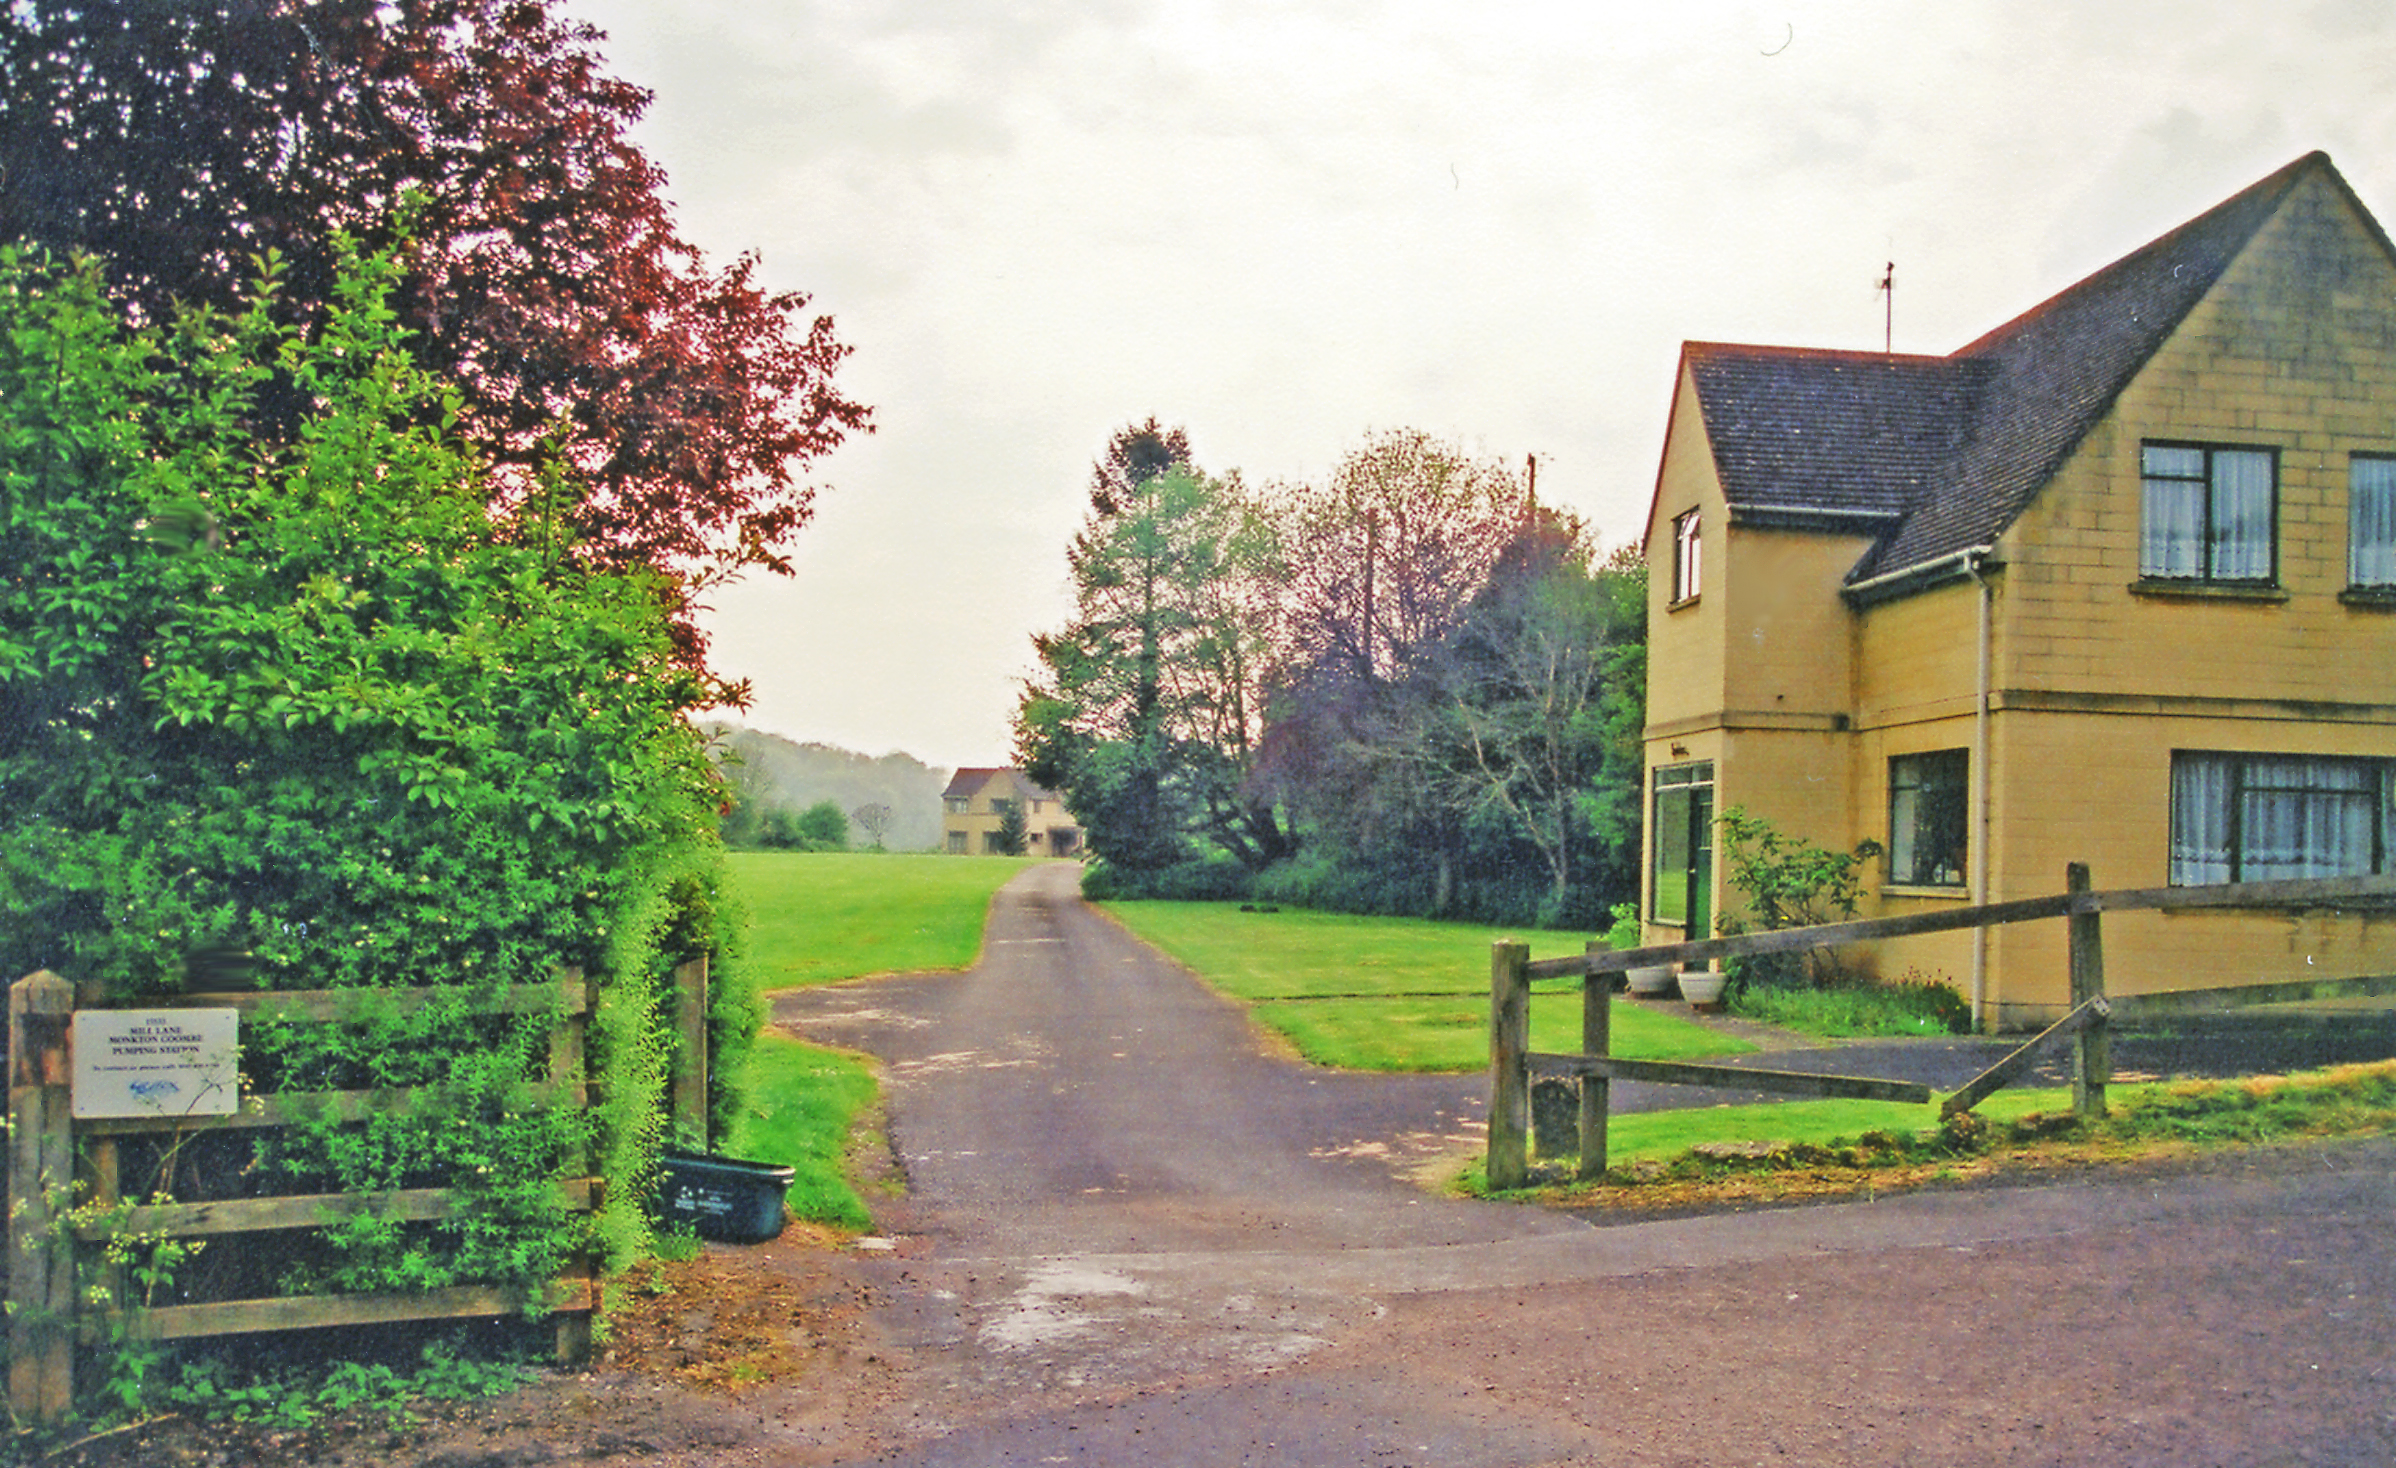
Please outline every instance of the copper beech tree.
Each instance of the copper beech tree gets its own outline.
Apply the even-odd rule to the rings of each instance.
[[[303,328],[325,319],[335,267],[331,236],[342,227],[372,246],[406,235],[408,274],[393,302],[421,364],[460,387],[463,431],[493,460],[501,511],[561,519],[587,560],[667,570],[684,590],[753,566],[787,571],[783,548],[811,509],[805,468],[871,419],[834,381],[847,348],[801,294],[762,287],[752,256],[715,269],[680,235],[661,192],[663,173],[628,137],[650,94],[605,72],[595,28],[553,15],[550,0],[206,0],[129,4],[20,0],[0,16],[0,238],[102,257],[112,293],[134,321],[165,321],[180,300],[234,308],[256,284],[269,251],[282,258],[280,314]],[[554,455],[574,473],[544,477],[539,466]]]

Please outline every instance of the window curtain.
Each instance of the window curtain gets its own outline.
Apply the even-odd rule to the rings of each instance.
[[[2142,454],[2143,490],[2141,553],[2141,574],[2156,577],[2196,577],[2205,574],[2204,550],[2205,516],[2204,452],[2199,449],[2146,446]]]
[[[2172,830],[2169,880],[2175,885],[2211,885],[2233,881],[2232,830],[2234,763],[2230,756],[2182,754],[2175,757],[2172,770]]]
[[[2396,586],[2396,459],[2358,458],[2350,462],[2350,582],[2358,586]]]
[[[2290,880],[2368,874],[2372,871],[2375,807],[2380,797],[2372,768],[2358,761],[2249,757],[2241,813],[2242,855],[2240,881]]]
[[[2222,580],[2267,580],[2272,576],[2273,456],[2267,452],[2217,450],[2212,461],[2213,523],[2208,575]]]

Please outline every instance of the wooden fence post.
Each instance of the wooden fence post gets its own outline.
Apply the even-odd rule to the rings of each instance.
[[[1529,945],[1499,942],[1492,945],[1491,998],[1491,1098],[1487,1128],[1486,1174],[1491,1189],[1523,1187],[1528,1178],[1529,1077],[1526,1056],[1528,1051]]]
[[[2105,1113],[2105,1089],[2109,1076],[2109,1040],[2107,1020],[2100,1008],[2088,1025],[2073,1036],[2073,1098],[2075,1115],[2086,1118],[2101,1118]],[[2075,1008],[2104,997],[2105,988],[2101,935],[2101,915],[2093,905],[2075,901],[2068,916],[2071,1005]],[[2077,900],[2091,892],[2091,872],[2085,863],[2072,863],[2067,866],[2067,893]]]
[[[66,981],[45,970],[17,981],[8,992],[8,1073],[11,1135],[7,1235],[9,1250],[9,1390],[11,1407],[20,1419],[48,1425],[62,1421],[72,1406],[72,1351],[75,1331],[73,1238],[53,1204],[74,1182],[68,1035],[74,992]]]
[[[1603,1173],[1607,1165],[1607,1135],[1610,1100],[1610,1077],[1593,1074],[1581,1077],[1579,1128],[1580,1144],[1578,1177],[1591,1180]],[[1610,1019],[1615,973],[1588,972],[1583,975],[1582,1053],[1604,1057],[1610,1054]],[[1592,941],[1589,952],[1600,951],[1605,945]]]
[[[555,972],[567,1001],[550,1038],[549,1070],[551,1084],[570,1096],[579,1092],[583,1107],[591,1105],[586,1036],[596,999],[596,986],[580,968],[563,968]],[[570,1306],[554,1313],[554,1356],[560,1365],[579,1366],[588,1361],[592,1345],[592,1319],[599,1304],[597,1271],[594,1258],[586,1255],[569,1267],[568,1273],[585,1292],[584,1300],[565,1302]],[[565,1171],[570,1177],[584,1173],[589,1165],[588,1153],[578,1148],[565,1159]],[[602,1200],[594,1193],[591,1204],[595,1210]]]

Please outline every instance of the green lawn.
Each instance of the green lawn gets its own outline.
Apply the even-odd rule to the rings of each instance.
[[[1836,1099],[1706,1107],[1612,1115],[1607,1125],[1608,1163],[1616,1166],[1644,1159],[1669,1160],[1703,1142],[1762,1141],[1820,1144],[1852,1140],[1864,1132],[1877,1130],[1905,1136],[1940,1124],[1937,1105]],[[1983,1099],[1974,1111],[1986,1121],[2009,1122],[2034,1113],[2069,1112],[2073,1103],[2068,1088],[2008,1088]],[[2116,1085],[2109,1094],[2112,1105],[2124,1105],[2140,1088]]]
[[[978,955],[991,895],[1029,859],[926,854],[737,852],[728,856],[732,881],[751,918],[749,951],[762,991],[808,986],[872,974],[967,968]]]
[[[1584,950],[1586,938],[1578,933],[1512,932],[1473,925],[1304,911],[1242,912],[1236,904],[1129,901],[1103,904],[1104,910],[1227,995],[1250,1003],[1253,1018],[1281,1034],[1312,1063],[1351,1069],[1394,1071],[1463,1071],[1486,1065],[1491,943],[1512,936],[1531,944],[1533,958],[1568,956]],[[1685,1059],[1741,1053],[1752,1046],[1636,1005],[1621,1002],[1614,1007],[1613,1052],[1638,1059]],[[1535,991],[1531,1007],[1533,1049],[1558,1051],[1578,1049],[1580,1004],[1576,982]]]
[[[857,1117],[876,1097],[876,1085],[869,1061],[849,1053],[808,1045],[785,1034],[768,1029],[749,1053],[741,1107],[721,1148],[725,1155],[794,1167],[797,1173],[786,1195],[787,1206],[802,1219],[862,1230],[872,1227],[869,1211],[846,1179],[845,1152]]]

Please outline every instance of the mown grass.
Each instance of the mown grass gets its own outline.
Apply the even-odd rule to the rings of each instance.
[[[1243,912],[1236,904],[1129,901],[1104,903],[1103,909],[1226,995],[1249,1003],[1253,1018],[1281,1035],[1311,1063],[1346,1069],[1385,1071],[1468,1071],[1487,1064],[1490,945],[1510,936],[1529,943],[1534,959],[1582,952],[1586,939],[1578,933],[1510,932],[1474,925],[1296,910]],[[1613,1053],[1632,1058],[1681,1060],[1746,1052],[1754,1047],[1689,1022],[1631,1004],[1617,1004],[1613,1016]],[[1579,1044],[1580,1002],[1576,984],[1533,993],[1531,1046],[1537,1050],[1574,1050]]]
[[[925,854],[737,852],[728,856],[731,878],[752,919],[749,952],[763,991],[802,987],[879,973],[963,969],[979,954],[990,897],[1029,859]]]
[[[2029,1168],[2120,1162],[2199,1148],[2396,1133],[2396,1060],[2284,1075],[2110,1086],[2106,1116],[2086,1121],[2072,1116],[2069,1088],[2011,1089],[1992,1095],[1966,1116],[1941,1123],[1930,1108],[1893,1103],[1817,1101],[1634,1114],[1609,1120],[1607,1173],[1599,1180],[1543,1183],[1521,1195],[1568,1206],[1641,1207],[1714,1205],[1824,1197]],[[1754,1157],[1709,1155],[1698,1149],[1720,1143],[1770,1144]],[[1458,1181],[1463,1191],[1488,1192],[1477,1160]]]
[[[784,1201],[798,1218],[861,1231],[873,1227],[870,1212],[847,1179],[846,1152],[858,1118],[876,1099],[877,1087],[869,1061],[847,1052],[809,1045],[781,1032],[763,1032],[749,1057],[742,1105],[721,1148],[728,1156],[793,1167],[796,1175]]]

